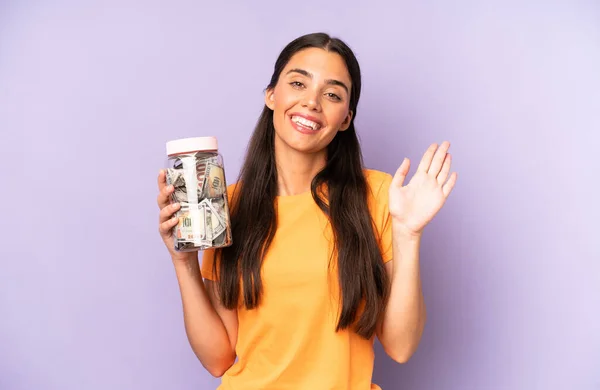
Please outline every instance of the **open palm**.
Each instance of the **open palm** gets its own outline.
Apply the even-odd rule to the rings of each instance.
[[[389,209],[394,222],[397,226],[401,227],[411,234],[420,234],[425,227],[441,209],[454,186],[458,176],[454,171],[449,177],[451,162],[451,155],[447,152],[450,146],[449,142],[444,142],[439,146],[433,143],[424,154],[416,172],[407,185],[403,185],[410,167],[410,161],[405,158],[396,172],[389,189]]]

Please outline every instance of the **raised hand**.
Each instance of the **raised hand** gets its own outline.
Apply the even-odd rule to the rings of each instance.
[[[406,186],[404,182],[410,167],[410,162],[406,157],[395,174],[389,189],[389,209],[395,227],[402,229],[406,233],[412,235],[420,235],[425,227],[441,209],[457,181],[457,173],[453,172],[450,176],[451,156],[448,152],[451,143],[445,141],[441,145],[433,144],[425,152],[415,173]]]

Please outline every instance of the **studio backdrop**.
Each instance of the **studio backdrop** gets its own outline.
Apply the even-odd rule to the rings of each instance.
[[[214,389],[218,384],[194,357],[185,335],[180,298],[173,267],[158,233],[157,173],[166,163],[165,141],[177,138],[210,135],[218,137],[229,183],[235,182],[278,53],[292,38],[320,30],[344,39],[357,54],[363,73],[363,91],[356,118],[366,166],[393,173],[405,156],[416,162],[430,143],[449,139],[458,182],[445,207],[424,233],[421,261],[428,320],[420,347],[408,364],[397,364],[387,357],[378,344],[373,381],[384,389],[439,390],[584,390],[600,388],[600,265],[598,160],[600,139],[600,3],[592,1],[326,1],[17,1],[0,2],[0,161],[2,166],[0,252],[0,390],[87,390]]]

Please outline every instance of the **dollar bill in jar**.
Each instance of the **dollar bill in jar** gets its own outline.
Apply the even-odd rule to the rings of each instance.
[[[222,217],[217,211],[214,207],[212,202],[208,199],[204,199],[201,203],[201,205],[204,209],[206,239],[212,245],[214,239],[219,236],[227,229],[227,225],[225,221]]]
[[[201,137],[197,138],[170,141],[167,145],[167,153],[169,157],[170,165],[167,171],[167,183],[173,186],[174,190],[171,196],[171,202],[178,202],[181,206],[176,216],[180,221],[174,229],[175,249],[183,251],[201,250],[213,247],[222,247],[231,245],[232,241],[225,175],[221,156],[217,151],[215,137]]]
[[[182,203],[181,207],[177,213],[178,223],[174,229],[175,250],[188,250],[188,249],[206,245],[210,243],[207,239],[205,222],[206,218],[205,214],[206,212],[205,208],[197,204],[195,205],[191,205]]]
[[[205,172],[205,176],[204,180],[203,185],[202,197],[207,198],[213,199],[222,197],[226,189],[225,185],[224,171],[222,167],[213,162],[208,162],[206,166]]]

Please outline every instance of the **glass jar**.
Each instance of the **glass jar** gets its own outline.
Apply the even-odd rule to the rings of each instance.
[[[166,146],[168,159],[168,166],[166,171],[167,185],[174,185],[174,190],[170,202],[182,205],[175,216],[180,220],[173,230],[174,244],[174,250],[182,252],[188,252],[204,250],[210,248],[226,247],[232,245],[231,227],[223,158],[218,152],[218,146],[216,137],[197,137],[174,140],[167,142]]]

